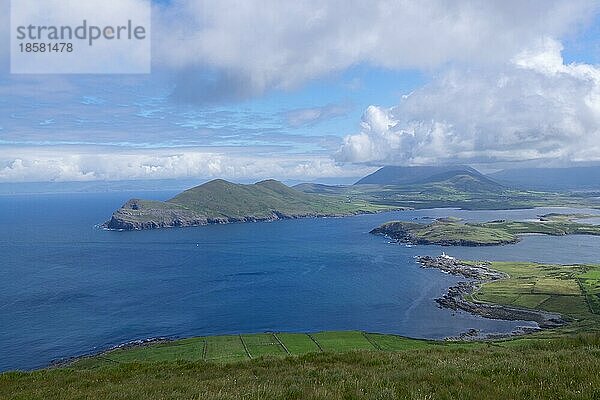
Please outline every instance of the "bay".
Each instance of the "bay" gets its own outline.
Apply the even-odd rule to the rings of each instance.
[[[437,271],[419,268],[414,259],[415,255],[438,255],[443,251],[463,259],[535,261],[549,263],[600,263],[600,237],[582,236],[555,237],[531,235],[515,245],[495,247],[461,248],[399,245],[367,232],[390,219],[410,220],[454,216],[473,221],[504,219],[529,219],[548,212],[573,212],[598,214],[598,210],[544,209],[497,211],[470,211],[443,209],[398,212],[342,218],[309,219],[135,232],[111,232],[94,227],[109,218],[111,212],[131,197],[168,199],[174,192],[145,193],[68,194],[0,197],[0,371],[45,367],[53,360],[99,351],[132,340],[163,336],[176,337],[272,331],[309,332],[324,330],[360,330],[436,339],[452,336],[473,328],[486,332],[509,332],[517,326],[533,324],[520,321],[496,321],[438,308],[434,300],[460,279]]]

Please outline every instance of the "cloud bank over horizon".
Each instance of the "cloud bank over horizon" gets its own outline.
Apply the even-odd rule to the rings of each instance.
[[[49,182],[147,180],[162,179],[206,179],[221,178],[234,180],[275,178],[293,180],[328,178],[353,178],[363,176],[374,171],[372,167],[356,165],[350,168],[343,168],[327,156],[311,157],[300,155],[289,155],[262,157],[255,155],[247,148],[221,148],[158,149],[129,151],[107,147],[78,146],[61,148],[23,147],[18,149],[19,156],[15,159],[13,148],[7,151],[0,148],[0,160],[4,160],[4,166],[0,168],[0,182]]]
[[[565,64],[561,55],[562,44],[548,37],[533,48],[522,51],[509,62],[499,68],[470,69],[452,69],[441,74],[430,83],[405,97],[399,105],[389,108],[370,106],[363,115],[360,132],[346,137],[343,144],[336,154],[336,160],[345,162],[399,164],[414,165],[460,163],[522,162],[531,161],[559,165],[574,162],[600,162],[600,67],[581,63]]]

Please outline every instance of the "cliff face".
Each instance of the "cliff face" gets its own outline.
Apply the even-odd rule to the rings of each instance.
[[[152,202],[152,205],[144,204],[150,202],[134,199],[128,201],[124,206],[114,212],[110,220],[103,224],[103,227],[113,230],[143,230],[165,228],[199,226],[211,224],[222,224],[244,222],[250,222],[271,221],[281,219],[291,219],[307,217],[313,217],[326,216],[317,214],[289,215],[275,211],[265,216],[223,217],[208,217],[182,207],[175,206],[166,202]]]
[[[132,199],[127,202],[119,209],[114,212],[110,220],[105,223],[103,227],[116,230],[137,230],[163,228],[167,227],[190,226],[204,225],[209,223],[206,217],[195,212],[176,205],[165,202],[151,201]]]

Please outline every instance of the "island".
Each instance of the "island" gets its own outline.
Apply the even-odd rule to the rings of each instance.
[[[174,227],[182,227],[239,222],[271,221],[281,219],[291,219],[309,217],[336,217],[403,209],[402,207],[374,204],[364,200],[351,199],[343,196],[329,196],[305,193],[289,187],[276,180],[267,180],[248,185],[232,183],[221,179],[217,179],[185,191],[166,201],[132,199],[126,202],[122,207],[115,211],[109,221],[105,222],[101,227],[112,230],[139,230]]]
[[[589,218],[593,216],[578,214],[563,214],[553,213],[540,216],[538,220],[530,221],[510,221],[502,220],[480,223],[466,223],[457,218],[439,218],[430,223],[425,223],[410,221],[393,221],[385,223],[371,231],[372,234],[381,235],[388,237],[398,242],[421,245],[464,246],[491,246],[518,243],[521,234],[541,234],[558,236],[575,234],[600,235],[600,226],[596,225],[579,223],[575,220]]]

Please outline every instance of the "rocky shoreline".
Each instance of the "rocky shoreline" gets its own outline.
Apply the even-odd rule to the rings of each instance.
[[[59,368],[67,366],[81,360],[101,356],[115,350],[119,350],[120,349],[125,350],[149,346],[157,344],[172,342],[177,338],[159,337],[150,338],[135,340],[120,344],[101,351],[65,358],[53,360],[50,364],[48,368]]]
[[[533,321],[537,323],[540,329],[556,328],[565,325],[565,321],[560,314],[542,311],[495,304],[483,303],[466,300],[466,297],[478,291],[481,284],[507,278],[508,274],[490,269],[490,263],[485,262],[477,263],[466,263],[444,254],[438,257],[422,256],[416,258],[423,268],[435,268],[447,273],[471,279],[470,281],[462,281],[449,288],[446,294],[435,300],[440,307],[456,311],[460,310],[491,319]],[[531,328],[518,332],[514,332],[511,336],[530,332]]]

